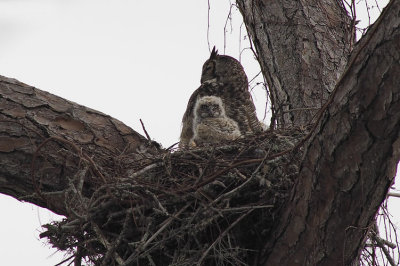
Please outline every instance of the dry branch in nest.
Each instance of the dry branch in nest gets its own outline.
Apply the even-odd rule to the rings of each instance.
[[[105,184],[97,175],[91,162],[76,155],[82,169],[69,179],[68,185],[63,192],[65,199],[65,205],[68,215],[64,220],[45,225],[46,231],[39,236],[48,239],[51,244],[60,250],[72,252],[70,259],[78,265],[84,260],[93,265],[246,265],[255,257],[258,247],[268,239],[277,213],[284,202],[298,172],[298,165],[301,160],[302,149],[294,149],[305,133],[294,130],[267,132],[261,136],[252,137],[219,146],[207,146],[186,151],[162,152],[158,155],[140,160],[132,161],[120,155],[113,163],[114,167],[94,166],[105,179]],[[74,153],[64,146],[65,152]],[[128,174],[124,169],[132,169]]]
[[[400,255],[399,242],[397,235],[397,227],[392,221],[391,216],[388,211],[387,204],[387,200],[385,200],[380,209],[375,220],[375,223],[371,225],[368,231],[364,245],[359,257],[359,264],[357,264],[361,266],[368,265],[389,265],[394,266],[399,265],[399,259]],[[383,232],[380,232],[381,230],[378,229],[383,229]]]

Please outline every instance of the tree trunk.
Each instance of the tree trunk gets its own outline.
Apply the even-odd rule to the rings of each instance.
[[[257,52],[258,58],[269,87],[278,126],[306,125],[328,98],[331,92],[335,90],[320,121],[312,134],[293,193],[274,232],[273,241],[268,241],[261,254],[259,263],[266,265],[336,265],[340,263],[348,266],[357,256],[367,231],[394,178],[399,155],[399,96],[400,82],[397,78],[400,74],[399,57],[400,40],[399,31],[399,15],[400,1],[391,1],[384,14],[357,45],[345,72],[337,83],[347,61],[347,56],[352,46],[352,30],[350,21],[339,1],[253,1],[237,0]]]
[[[400,63],[400,0],[392,0],[375,24],[355,47],[344,70],[352,43],[352,32],[349,19],[337,1],[237,1],[254,44],[262,69],[269,86],[274,103],[274,113],[278,127],[306,126],[316,116],[315,123],[308,136],[299,142],[304,148],[304,154],[294,186],[286,203],[276,220],[271,236],[263,241],[254,260],[256,265],[350,265],[357,257],[368,229],[394,178],[400,151]],[[84,194],[90,197],[94,187],[136,172],[138,164],[145,166],[152,155],[167,152],[115,119],[108,116],[8,78],[0,77],[0,192],[47,208],[60,214],[71,215],[71,210],[66,209],[64,190],[77,180],[71,177],[82,174],[84,183],[72,186],[81,187]],[[108,248],[107,259],[111,256],[113,248]],[[245,216],[240,216],[232,226],[236,225]],[[188,207],[179,209],[175,218]],[[180,162],[190,164],[186,156]],[[160,230],[173,221],[168,219]],[[106,169],[116,170],[108,176]],[[101,237],[104,247],[110,245]],[[256,159],[247,162],[261,161]]]
[[[304,126],[309,124],[317,111],[321,108],[328,98],[346,65],[348,56],[351,50],[353,33],[350,19],[340,1],[334,0],[327,0],[323,1],[317,0],[306,1],[290,0],[286,1],[276,0],[253,1],[249,0],[237,0],[238,6],[244,18],[245,25],[254,45],[263,74],[267,82],[271,98],[273,112],[272,123],[276,123],[278,127]]]

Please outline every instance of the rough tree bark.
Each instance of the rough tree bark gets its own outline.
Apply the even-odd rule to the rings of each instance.
[[[381,17],[357,45],[351,55],[347,69],[338,83],[327,108],[314,131],[307,148],[298,179],[291,198],[281,217],[279,225],[274,232],[274,241],[268,242],[261,255],[263,265],[350,265],[357,256],[365,235],[394,178],[400,153],[400,101],[400,82],[398,78],[400,74],[400,1],[391,1]]]
[[[352,44],[354,33],[351,26],[351,21],[340,1],[334,0],[321,0],[301,1],[289,0],[285,1],[275,0],[256,1],[246,0],[237,0],[238,6],[243,16],[247,30],[253,42],[262,71],[269,88],[273,110],[273,122],[279,127],[303,126],[309,123],[316,112],[325,103],[335,86],[337,80],[345,68]]]
[[[299,176],[272,236],[260,249],[256,265],[349,265],[356,259],[367,230],[385,196],[394,177],[400,150],[400,81],[400,0],[392,0],[377,22],[355,47],[344,70],[352,44],[350,21],[336,1],[249,1],[243,0],[238,2],[274,100],[275,115],[278,126],[307,125],[316,113],[318,119],[305,144],[306,149]],[[63,209],[63,194],[56,192],[68,185],[68,177],[76,173],[80,162],[76,158],[84,159],[97,179],[92,182],[102,182],[101,169],[117,163],[127,173],[135,170],[129,168],[129,160],[143,159],[159,151],[148,140],[113,118],[8,78],[0,77],[0,192],[47,208],[61,214],[67,214],[67,210]],[[85,155],[77,157],[63,150],[64,145],[72,146],[76,153]],[[91,193],[90,186],[85,188],[85,193]],[[319,113],[312,109],[322,107]],[[45,199],[40,194],[47,193]],[[96,165],[90,163],[96,159]]]
[[[9,78],[0,75],[0,192],[22,200],[28,201],[49,209],[59,214],[67,214],[63,202],[63,194],[57,193],[68,185],[68,178],[74,175],[78,171],[80,163],[74,155],[62,152],[64,145],[72,147],[79,154],[84,154],[85,160],[90,164],[94,161],[102,167],[106,167],[120,158],[125,162],[143,157],[144,155],[154,153],[156,149],[143,137],[119,121],[102,113],[66,100]],[[51,192],[45,200],[36,193],[39,187],[33,185],[39,180],[42,193]],[[92,169],[98,177],[102,179],[100,169]],[[40,172],[34,171],[41,168]]]

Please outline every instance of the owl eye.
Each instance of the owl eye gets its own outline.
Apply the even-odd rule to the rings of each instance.
[[[208,72],[210,72],[214,67],[215,62],[213,61],[209,61],[211,62],[208,62],[204,65],[203,70],[203,71]]]
[[[199,112],[204,114],[209,112],[209,107],[206,105],[201,105],[199,109]]]

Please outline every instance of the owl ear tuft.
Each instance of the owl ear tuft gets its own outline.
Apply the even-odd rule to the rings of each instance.
[[[218,51],[215,46],[214,46],[209,59],[215,59],[217,57],[218,53]]]

